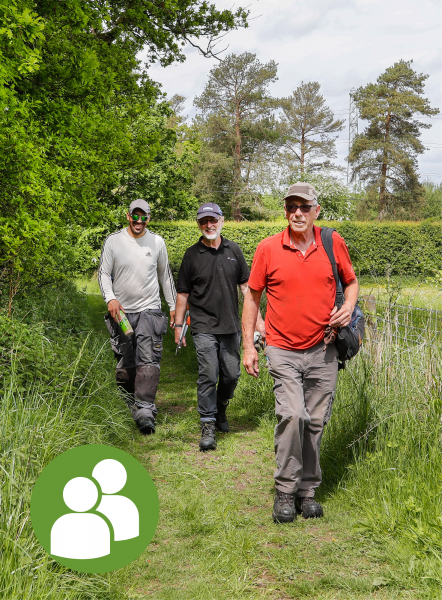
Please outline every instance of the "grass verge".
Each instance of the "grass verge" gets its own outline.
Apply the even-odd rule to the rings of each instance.
[[[423,334],[418,344],[381,322],[371,328],[361,353],[340,376],[333,416],[325,431],[322,454],[324,482],[318,495],[325,508],[325,519],[277,526],[270,521],[273,496],[273,386],[264,366],[257,382],[243,374],[229,412],[232,433],[218,437],[218,451],[204,454],[198,451],[199,427],[196,400],[197,363],[192,343],[176,357],[172,333],[166,335],[158,402],[160,410],[156,435],[145,438],[137,433],[114,387],[114,361],[103,326],[104,304],[91,284],[87,297],[71,288],[51,289],[17,307],[12,321],[2,320],[0,333],[1,381],[1,549],[0,594],[6,599],[103,600],[154,598],[159,600],[254,599],[364,600],[368,599],[441,598],[441,481],[440,428],[441,358],[440,339],[432,342]],[[32,484],[45,465],[62,450],[90,442],[116,445],[138,457],[154,479],[160,496],[160,522],[154,539],[139,559],[116,573],[101,577],[78,575],[51,561],[35,540],[29,521],[29,501]],[[413,312],[406,322],[412,327]]]
[[[398,346],[391,329],[378,327],[359,355],[340,376],[333,417],[325,432],[322,455],[324,478],[319,497],[325,508],[325,519],[313,521],[299,520],[291,525],[274,525],[271,520],[274,460],[273,450],[274,404],[271,381],[264,367],[257,382],[243,374],[229,410],[231,434],[218,437],[218,451],[204,454],[198,451],[199,432],[195,385],[197,366],[192,345],[175,358],[172,335],[166,335],[159,398],[159,425],[156,436],[135,440],[132,450],[154,478],[160,495],[160,523],[154,540],[140,559],[119,573],[119,580],[130,599],[183,600],[249,598],[330,600],[416,598],[441,598],[440,562],[441,543],[439,518],[442,508],[439,495],[441,466],[439,446],[440,392],[440,348],[425,343],[411,347]]]

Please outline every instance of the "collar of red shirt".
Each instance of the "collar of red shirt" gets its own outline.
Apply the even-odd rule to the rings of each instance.
[[[282,237],[282,245],[287,247],[293,250],[298,250],[290,242],[290,225],[284,231]],[[313,228],[315,236],[315,243],[316,247],[322,246],[321,233],[321,228],[314,225]]]

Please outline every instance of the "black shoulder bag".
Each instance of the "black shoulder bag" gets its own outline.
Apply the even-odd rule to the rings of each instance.
[[[338,351],[339,370],[345,368],[345,362],[349,360],[358,353],[364,337],[365,329],[365,318],[360,308],[357,303],[352,314],[350,325],[338,329],[338,333],[336,339],[336,344]],[[333,240],[332,235],[335,230],[335,228],[321,227],[321,238],[323,245],[331,264],[336,284],[336,295],[335,304],[339,310],[343,305],[345,298],[342,283],[339,277],[333,249]]]

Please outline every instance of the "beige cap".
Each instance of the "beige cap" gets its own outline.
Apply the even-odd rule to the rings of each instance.
[[[295,196],[302,198],[306,200],[315,201],[318,195],[314,187],[307,183],[301,182],[297,182],[290,186],[284,199],[284,202],[287,198]]]

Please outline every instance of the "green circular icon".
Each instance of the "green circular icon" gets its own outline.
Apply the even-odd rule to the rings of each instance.
[[[31,496],[31,519],[35,534],[43,547],[56,561],[73,570],[88,573],[103,573],[116,570],[135,560],[146,548],[155,533],[159,516],[159,501],[154,483],[144,467],[132,456],[122,450],[102,445],[84,445],[67,451],[53,459],[42,472],[36,482]]]

